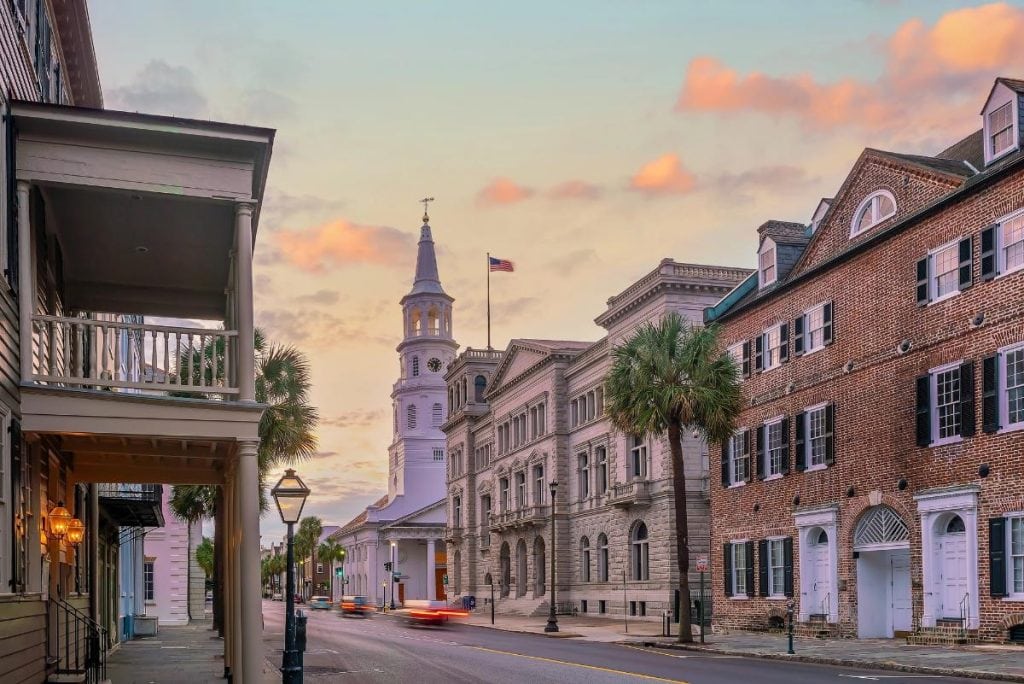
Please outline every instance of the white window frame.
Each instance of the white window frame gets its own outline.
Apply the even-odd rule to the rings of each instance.
[[[929,446],[933,447],[960,442],[963,438],[961,434],[945,437],[940,439],[938,435],[939,431],[938,398],[938,375],[953,370],[960,372],[960,367],[964,361],[958,361],[933,368],[929,370],[930,395],[931,435],[932,440]],[[962,376],[959,380],[960,386],[960,397],[962,397],[963,391]],[[961,414],[961,433],[963,426],[963,418]],[[958,397],[958,401],[963,400]]]
[[[825,412],[829,402],[823,402],[812,406],[805,408],[803,418],[805,422],[804,429],[804,453],[799,456],[803,457],[806,465],[805,472],[809,472],[823,470],[828,467],[827,459],[827,455],[823,456],[823,461],[819,464],[813,464],[812,421],[812,414],[820,411]],[[827,439],[827,434],[821,438]]]
[[[453,523],[452,528],[461,528],[462,516],[461,517],[462,507],[461,496],[453,496]]]
[[[929,306],[936,303],[947,300],[960,294],[961,292],[959,282],[959,244],[962,238],[960,238],[933,249],[928,252],[928,280]],[[955,265],[953,272],[957,284],[955,289],[940,296],[938,293],[938,274],[935,265],[935,261],[938,254],[948,250],[952,250],[956,253]]]
[[[736,600],[742,600],[750,598],[752,591],[752,587],[746,587],[747,570],[753,560],[747,557],[747,549],[746,545],[750,539],[730,540],[732,584],[732,592],[730,598]],[[739,571],[739,566],[737,562],[737,548],[742,548],[745,561],[742,574]],[[743,588],[743,592],[739,592],[740,580],[742,580]]]
[[[1005,515],[1006,525],[1006,569],[1007,595],[1005,600],[1012,601],[1024,601],[1024,591],[1019,592],[1015,591],[1014,578],[1014,560],[1016,556],[1013,554],[1012,537],[1013,521],[1020,521],[1020,525],[1024,525],[1024,512],[1016,512]]]
[[[630,532],[630,548],[629,550],[632,581],[650,581],[650,528],[642,521]],[[642,523],[648,535],[642,539],[638,539],[635,535],[637,530]]]
[[[646,440],[636,436],[631,436],[626,439],[633,442],[630,446],[630,459],[627,465],[628,471],[628,480],[641,479],[639,480],[647,479],[649,471],[647,460],[648,460],[648,452]],[[636,472],[636,465],[640,465],[640,473]]]
[[[1019,271],[1024,270],[1024,262],[1010,269],[1006,268],[1004,229],[1007,223],[1019,219],[1024,221],[1024,209],[1021,209],[999,219],[994,238],[994,245],[996,253],[996,279]]]
[[[768,557],[766,561],[768,569],[768,588],[767,597],[773,599],[786,598],[785,593],[785,556],[784,541],[786,537],[777,536],[766,538],[766,550]],[[777,545],[782,555],[781,565],[777,566],[773,566],[772,561],[772,548]],[[780,568],[782,572],[782,577],[781,586],[775,586],[775,580],[773,571],[776,567]]]
[[[824,335],[825,326],[826,322],[824,317],[825,307],[828,302],[822,302],[807,309],[802,313],[803,321],[803,349],[802,354],[805,356],[825,348]],[[812,338],[811,315],[820,312],[822,324],[820,328],[816,328],[819,332],[819,340],[817,344],[813,346],[811,344]]]
[[[734,361],[739,371],[738,378],[742,383],[743,379],[742,367],[743,361],[743,352],[744,342],[741,341],[731,345],[726,348],[726,352]]]
[[[537,505],[546,505],[546,495],[547,485],[545,475],[545,469],[543,464],[535,464],[532,469],[533,480],[535,488],[534,497],[534,503]]]
[[[770,441],[770,428],[778,425],[780,436],[780,440],[778,450],[781,452],[785,443],[782,431],[782,423],[784,416],[781,415],[765,421],[762,426],[763,434],[764,456],[763,471],[765,474],[764,480],[772,480],[781,478],[783,476],[782,467],[782,458],[780,453],[779,469],[777,473],[772,471],[772,461]]]
[[[748,458],[745,468],[746,471],[743,478],[737,478],[737,462],[743,460],[742,449],[737,453],[737,439],[742,440],[744,437],[744,430],[739,430],[730,437],[729,444],[729,457],[728,461],[729,473],[729,487],[736,487],[744,486],[750,473],[750,464]]]
[[[514,473],[515,491],[515,500],[517,510],[521,510],[527,506],[529,502],[527,490],[527,481],[526,472],[522,470]]]
[[[758,274],[759,288],[763,288],[774,283],[778,280],[778,250],[775,241],[770,238],[766,238],[762,244],[758,252]],[[770,251],[772,254],[772,262],[770,267],[765,267],[762,262],[763,257]],[[767,268],[771,268],[772,275],[770,279],[765,277],[765,272]]]
[[[761,370],[764,372],[780,367],[782,363],[780,359],[780,352],[782,345],[781,332],[782,324],[779,323],[764,330],[762,334],[762,365]],[[771,334],[777,335],[778,343],[777,347],[770,347]],[[768,361],[770,348],[776,350],[773,356],[773,363],[769,366]]]
[[[894,216],[898,213],[898,204],[894,195],[887,190],[881,189],[871,193],[861,201],[854,213],[851,221],[850,234],[851,238],[858,236],[871,230],[881,223]],[[893,212],[883,216],[878,216],[878,205],[877,198],[885,196],[892,202],[893,208]],[[873,219],[870,224],[862,228],[860,226],[860,219],[865,211],[871,211],[873,214]]]
[[[1013,423],[1009,422],[1009,388],[1007,382],[1007,355],[1011,353],[1024,350],[1024,342],[1021,342],[998,349],[997,365],[998,363],[999,395],[998,399],[999,405],[1000,433],[1024,430],[1024,420]]]
[[[504,476],[499,479],[499,500],[500,512],[504,513],[510,510],[512,501],[511,494],[511,482],[509,476]]]
[[[1018,149],[1020,144],[1019,135],[1019,128],[1017,124],[1019,120],[1019,114],[1017,110],[1017,96],[1014,92],[1010,100],[986,112],[983,119],[984,137],[984,153],[986,165]],[[1010,105],[1010,126],[1013,132],[1013,141],[1010,146],[998,152],[992,151],[991,144],[994,133],[991,129],[991,118],[994,113],[1006,105]]]

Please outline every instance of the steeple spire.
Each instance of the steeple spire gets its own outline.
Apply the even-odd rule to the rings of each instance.
[[[424,205],[423,223],[419,243],[413,287],[409,294],[412,295],[425,293],[436,294],[444,294],[439,277],[434,245],[427,209],[428,203],[433,201],[432,197],[420,200]]]

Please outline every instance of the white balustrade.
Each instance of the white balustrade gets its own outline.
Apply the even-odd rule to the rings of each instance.
[[[52,386],[115,388],[126,390],[150,390],[218,395],[238,394],[238,387],[233,375],[233,356],[237,331],[179,327],[86,318],[33,315],[33,378],[35,382]]]

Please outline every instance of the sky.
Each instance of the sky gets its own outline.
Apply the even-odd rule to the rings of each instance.
[[[313,491],[305,510],[329,524],[344,524],[386,491],[391,387],[398,375],[399,299],[410,289],[423,196],[434,196],[431,218],[443,286],[455,299],[453,329],[461,346],[485,347],[485,253],[516,262],[515,274],[497,273],[492,280],[493,344],[501,349],[514,337],[595,340],[604,333],[593,321],[606,301],[667,257],[686,262],[754,267],[757,226],[769,218],[808,222],[821,197],[832,197],[864,147],[932,155],[980,127],[979,112],[995,75],[1024,77],[1024,4],[920,0],[721,2],[579,0],[482,3],[477,0],[283,3],[260,0],[88,0],[106,107],[272,127],[278,131],[256,245],[256,320],[272,341],[296,346],[309,356],[313,372],[312,400],[321,414],[317,455],[295,467]],[[284,533],[275,511],[261,521],[265,545]]]

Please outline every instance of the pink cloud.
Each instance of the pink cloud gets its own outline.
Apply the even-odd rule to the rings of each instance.
[[[580,180],[569,180],[554,186],[547,191],[547,196],[553,199],[595,199],[601,196],[602,190],[599,186]]]
[[[630,188],[653,194],[685,194],[694,188],[696,180],[692,173],[685,169],[677,154],[668,153],[644,165],[630,180]]]
[[[389,266],[406,264],[414,248],[414,240],[411,235],[390,227],[357,225],[344,219],[338,219],[307,230],[281,230],[273,235],[273,240],[285,260],[298,268],[312,272],[321,272],[330,266],[344,266],[363,263]]]
[[[533,191],[507,178],[499,177],[480,190],[477,196],[477,203],[484,205],[504,205],[518,203],[533,195]]]

